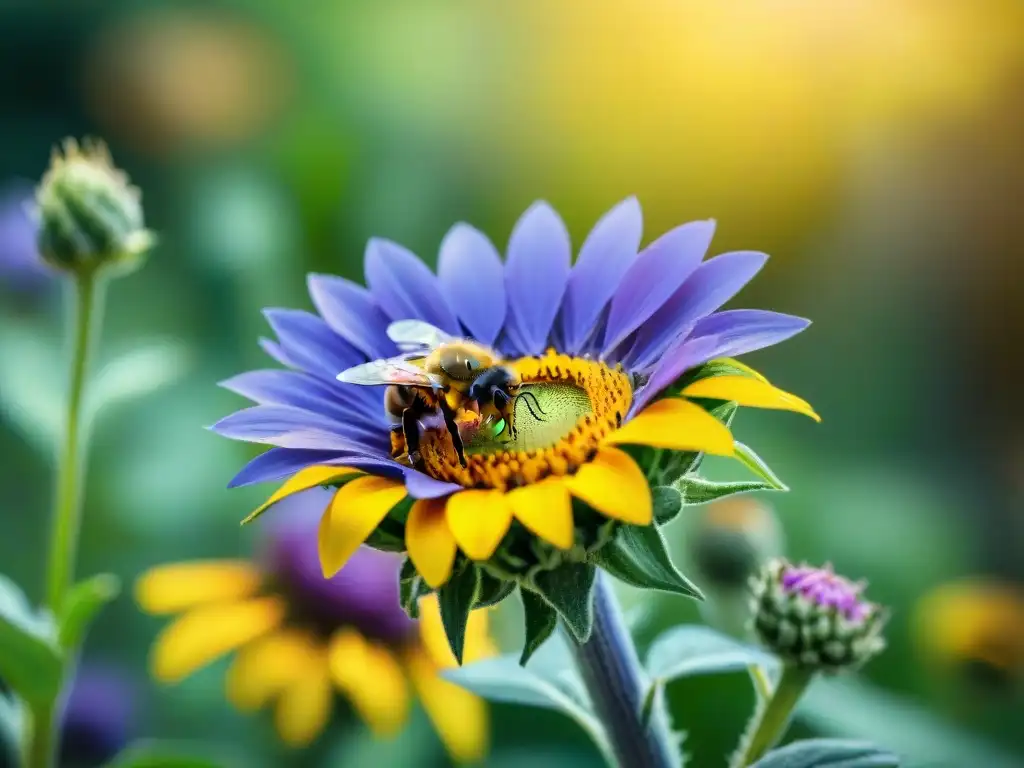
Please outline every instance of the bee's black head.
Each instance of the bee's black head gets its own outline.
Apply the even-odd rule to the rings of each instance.
[[[509,389],[516,383],[516,375],[509,368],[502,366],[495,366],[484,371],[475,378],[468,391],[468,397],[478,402],[488,402],[493,400],[497,406],[497,393],[501,393],[505,398],[505,403],[510,397]]]

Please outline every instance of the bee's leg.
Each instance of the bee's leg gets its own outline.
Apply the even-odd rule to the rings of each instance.
[[[405,439],[407,453],[410,461],[417,470],[424,471],[425,468],[423,460],[419,452],[420,433],[416,411],[412,408],[408,408],[403,411],[402,418],[402,429]]]
[[[514,399],[509,392],[499,387],[495,387],[492,392],[492,401],[494,406],[506,423],[509,433],[509,437],[514,440],[517,434],[513,417],[514,408],[513,407]]]
[[[464,450],[464,445],[456,422],[454,413],[446,401],[443,398],[439,400],[439,406],[452,439],[453,445],[462,467],[466,467],[467,463]]]

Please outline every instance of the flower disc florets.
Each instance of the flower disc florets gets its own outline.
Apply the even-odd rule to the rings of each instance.
[[[887,618],[886,611],[861,597],[863,585],[853,583],[834,573],[830,567],[794,566],[782,559],[771,562],[752,583],[753,625],[762,643],[786,660],[798,666],[828,672],[837,672],[857,667],[882,650],[885,644],[881,632]]]
[[[98,142],[87,142],[81,149],[72,138],[65,141],[63,154],[56,151],[37,191],[39,222],[38,243],[41,255],[49,264],[63,271],[76,272],[110,266],[126,271],[135,267],[153,242],[152,233],[145,229],[139,189],[129,185],[127,176],[114,166],[106,146]]]

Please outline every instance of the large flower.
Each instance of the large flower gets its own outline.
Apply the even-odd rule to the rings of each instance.
[[[345,568],[331,579],[324,579],[317,564],[315,525],[304,512],[327,502],[325,490],[314,489],[288,500],[292,514],[274,531],[262,560],[196,561],[159,566],[142,575],[136,586],[137,601],[145,611],[156,614],[184,614],[162,632],[152,649],[152,672],[159,681],[175,682],[226,653],[237,650],[226,681],[228,699],[241,710],[249,711],[273,704],[276,729],[283,741],[294,746],[305,746],[319,735],[330,717],[335,689],[345,696],[375,735],[390,736],[405,724],[413,687],[450,753],[458,760],[474,761],[486,751],[489,730],[486,706],[481,700],[439,677],[440,670],[455,663],[445,638],[435,596],[422,597],[420,622],[411,621],[398,605],[398,560],[391,554],[363,548],[352,555]],[[468,622],[465,654],[474,659],[495,653],[488,636],[486,611],[475,611]]]
[[[274,446],[251,462],[231,481],[234,486],[290,477],[255,515],[288,495],[319,484],[339,487],[321,520],[320,553],[324,574],[335,574],[364,541],[406,550],[429,587],[444,585],[462,559],[491,563],[504,552],[500,570],[544,560],[537,547],[569,552],[608,540],[596,519],[648,526],[652,520],[651,467],[672,465],[673,456],[698,452],[730,456],[735,452],[731,431],[707,409],[723,400],[756,407],[787,409],[816,417],[807,403],[776,388],[739,363],[710,369],[703,364],[770,346],[803,330],[809,321],[775,312],[743,309],[715,312],[760,270],[768,256],[755,252],[732,252],[704,261],[716,225],[702,220],[675,228],[639,251],[642,223],[638,202],[630,197],[605,215],[585,240],[574,265],[567,229],[547,203],[535,203],[514,226],[504,262],[490,240],[467,224],[456,224],[441,242],[436,276],[412,253],[391,241],[370,240],[365,261],[366,288],[334,276],[310,274],[308,286],[319,315],[293,310],[266,310],[278,341],[262,340],[263,350],[289,370],[249,371],[223,384],[258,404],[222,419],[213,429],[230,438]],[[535,397],[515,401],[516,433],[476,441],[468,434],[466,465],[460,464],[446,430],[423,423],[421,472],[401,455],[395,460],[380,389],[338,383],[337,374],[355,365],[399,353],[387,330],[393,321],[415,319],[498,350]]]

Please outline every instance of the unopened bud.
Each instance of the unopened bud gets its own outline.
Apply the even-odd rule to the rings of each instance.
[[[785,660],[797,666],[825,672],[837,672],[858,667],[884,648],[885,642],[881,634],[887,615],[881,607],[861,597],[864,585],[853,583],[834,573],[830,567],[795,566],[783,560],[772,560],[753,583],[753,624],[761,642]]]
[[[139,189],[129,185],[126,175],[113,165],[107,148],[101,142],[86,142],[81,149],[72,138],[64,142],[63,153],[56,151],[37,191],[39,225],[38,238],[39,250],[44,259],[58,270],[75,273],[111,266],[122,272],[135,268],[153,243],[152,233],[145,229]]]

